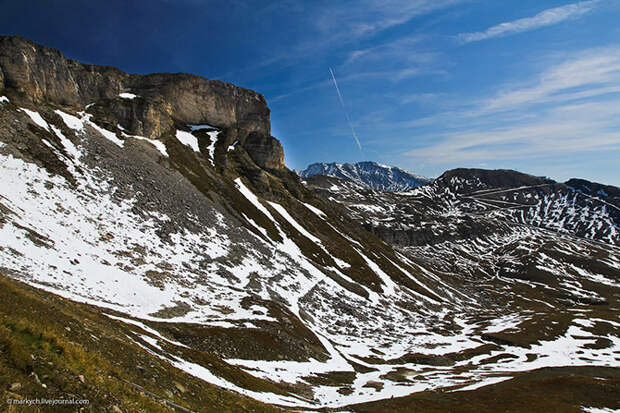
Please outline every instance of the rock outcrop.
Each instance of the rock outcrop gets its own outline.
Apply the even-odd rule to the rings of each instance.
[[[252,132],[247,137],[243,143],[243,146],[250,155],[256,164],[266,169],[281,169],[284,165],[284,152],[282,146],[276,139],[257,132]]]
[[[221,128],[237,127],[247,132],[257,132],[268,136],[270,132],[269,110],[263,96],[256,92],[227,83],[182,73],[176,74],[165,73],[145,75],[127,74],[113,67],[86,64],[65,58],[58,50],[39,45],[29,40],[14,36],[0,36],[0,90],[15,99],[28,100],[34,103],[48,101],[67,106],[82,107],[104,100],[117,101],[107,106],[129,127],[134,126],[132,133],[147,131],[146,135],[158,134],[161,125],[167,126],[176,121],[187,124],[199,124],[206,123]],[[120,93],[128,93],[138,96],[134,99],[122,99]],[[131,125],[129,120],[142,119],[142,126]]]
[[[565,185],[583,194],[596,197],[612,204],[619,208],[620,208],[620,189],[617,187],[589,181],[584,179],[573,178],[565,182]]]
[[[259,167],[272,170],[284,168],[284,153],[280,142],[270,135],[270,111],[263,96],[257,92],[219,81],[182,73],[175,74],[163,73],[144,75],[128,74],[114,67],[92,65],[65,58],[59,51],[17,36],[0,36],[0,94],[9,96],[11,100],[29,106],[35,106],[43,101],[78,111],[86,109],[100,123],[114,130],[118,126],[131,135],[144,136],[153,139],[161,139],[179,126],[207,124],[229,132],[230,142],[222,142],[217,145],[229,145],[237,141]]]
[[[457,168],[444,172],[436,181],[447,183],[455,179],[462,181],[463,189],[470,185],[472,190],[477,190],[482,189],[480,185],[485,188],[500,188],[554,184],[556,182],[548,178],[535,176],[512,170],[501,169],[493,170],[470,168]]]

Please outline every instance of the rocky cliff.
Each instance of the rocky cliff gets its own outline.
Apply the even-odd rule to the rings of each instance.
[[[256,92],[227,83],[188,74],[159,73],[146,75],[128,74],[113,67],[87,64],[66,58],[59,51],[17,36],[0,36],[0,93],[9,97],[13,102],[30,106],[45,102],[77,110],[85,108],[104,124],[115,128],[118,124],[129,134],[161,139],[178,125],[192,125],[207,124],[222,130],[230,130],[227,136],[232,136],[243,146],[248,135],[252,133],[249,154],[259,166],[274,169],[283,167],[283,151],[279,142],[270,135],[270,111],[263,96]]]

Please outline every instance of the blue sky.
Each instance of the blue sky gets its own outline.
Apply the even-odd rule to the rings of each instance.
[[[272,133],[283,142],[288,167],[301,168],[315,161],[352,162],[370,160],[396,165],[433,178],[454,167],[509,168],[562,180],[579,177],[620,186],[620,24],[620,2],[616,0],[562,1],[433,0],[281,1],[254,0],[222,1],[193,0],[97,1],[0,1],[0,33],[17,34],[62,50],[66,56],[91,63],[113,65],[132,73],[187,72],[234,83],[263,93],[272,109]],[[334,73],[342,96],[342,107],[329,69]],[[348,122],[347,115],[362,147],[360,151]]]

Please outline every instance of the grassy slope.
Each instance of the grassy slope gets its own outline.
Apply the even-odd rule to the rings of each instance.
[[[124,412],[165,412],[176,411],[154,396],[159,396],[192,410],[202,412],[232,412],[243,411],[264,412],[281,410],[206,383],[175,369],[138,346],[126,336],[131,333],[122,323],[114,322],[100,313],[96,307],[76,303],[28,286],[0,275],[0,411],[25,411],[23,406],[6,406],[6,398],[42,399],[90,399],[90,405],[82,411],[104,412],[112,410],[115,405]],[[70,408],[30,407],[27,411],[78,411],[76,406]],[[126,382],[137,384],[154,395],[147,394]],[[21,383],[21,389],[10,391],[13,383]]]

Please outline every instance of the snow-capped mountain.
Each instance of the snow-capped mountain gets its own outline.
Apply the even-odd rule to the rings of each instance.
[[[347,207],[350,216],[388,242],[400,245],[418,245],[447,239],[466,238],[487,233],[489,226],[500,226],[504,224],[519,224],[551,230],[559,233],[602,242],[616,246],[620,245],[620,201],[613,196],[618,193],[618,187],[604,186],[609,194],[600,189],[593,196],[568,184],[579,181],[583,187],[599,188],[603,185],[581,180],[572,180],[564,184],[549,179],[506,170],[456,169],[446,172],[432,183],[406,192],[394,193],[370,191],[350,181],[337,179],[327,180],[317,176],[306,181],[315,193],[327,199],[337,200]],[[440,220],[447,216],[456,216],[465,228],[453,227],[444,222],[428,230],[429,218]],[[472,221],[462,221],[469,216],[480,225],[472,225]]]
[[[326,409],[353,411],[497,411],[497,402],[519,391],[533,410],[566,411],[584,406],[615,407],[620,343],[620,326],[617,322],[620,272],[617,203],[577,187],[507,171],[453,170],[426,185],[411,188],[416,177],[371,163],[363,163],[351,180],[312,174],[303,180],[284,166],[282,145],[270,133],[269,110],[261,94],[228,84],[184,74],[129,75],[113,68],[88,65],[65,59],[59,52],[16,37],[0,37],[0,281],[12,289],[15,310],[24,311],[34,295],[22,283],[35,288],[45,310],[17,321],[54,314],[50,323],[72,316],[74,324],[59,326],[63,339],[27,348],[20,386],[1,386],[22,397],[41,397],[42,385],[57,397],[92,397],[94,410],[151,411],[162,404],[184,411],[264,411]],[[0,357],[14,353],[12,341],[4,345],[8,330],[28,344],[49,336],[49,328],[37,335],[8,321],[10,306],[0,326]],[[74,347],[88,368],[71,358],[64,369],[54,367]],[[569,387],[571,393],[549,404],[543,393]],[[0,371],[19,371],[19,365],[0,358]],[[110,397],[99,397],[105,380],[112,381]],[[591,401],[589,395],[608,395]]]
[[[309,165],[305,170],[297,172],[303,178],[308,178],[315,175],[326,175],[341,178],[348,179],[358,184],[371,189],[394,192],[405,191],[432,182],[431,179],[418,175],[397,167],[385,165],[367,161],[353,164],[327,163],[316,163]]]

